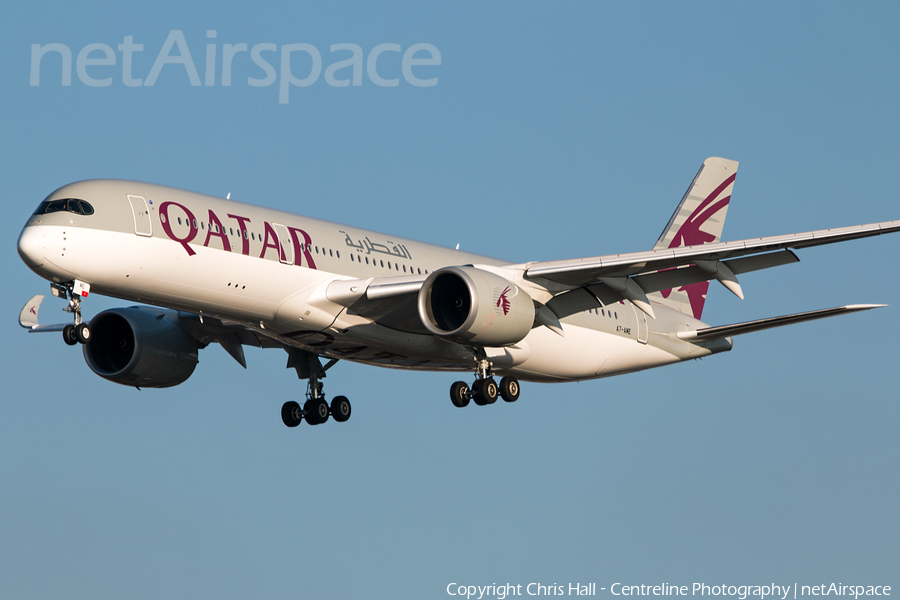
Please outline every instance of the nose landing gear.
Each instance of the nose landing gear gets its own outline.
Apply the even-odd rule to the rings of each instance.
[[[63,339],[66,344],[71,346],[79,343],[84,344],[88,343],[91,337],[91,332],[88,324],[82,321],[81,304],[83,297],[87,297],[90,288],[89,284],[76,280],[62,284],[51,283],[51,291],[53,295],[68,300],[68,306],[62,311],[72,313],[74,318],[74,324],[69,324],[64,327],[62,333]]]

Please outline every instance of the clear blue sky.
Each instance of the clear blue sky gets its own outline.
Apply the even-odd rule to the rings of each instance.
[[[65,182],[96,177],[139,179],[200,191],[519,261],[570,258],[650,248],[704,158],[715,154],[741,161],[724,238],[738,239],[900,218],[895,178],[900,158],[900,15],[895,3],[342,2],[272,6],[161,1],[150,3],[22,3],[4,8],[0,39],[3,279],[5,294],[0,422],[0,596],[7,598],[444,598],[447,584],[616,582],[639,583],[813,584],[836,582],[900,587],[900,460],[897,364],[900,330],[899,235],[800,251],[801,263],[744,276],[745,302],[712,285],[704,320],[717,325],[849,303],[886,302],[891,308],[740,337],[731,354],[613,379],[565,385],[525,384],[520,402],[455,410],[447,395],[453,375],[404,373],[341,363],[328,372],[326,391],[351,397],[354,417],[347,423],[287,430],[279,420],[280,405],[305,391],[280,351],[248,350],[245,372],[218,346],[205,349],[193,378],[175,389],[137,391],[101,380],[55,335],[26,334],[14,321],[23,302],[49,287],[21,263],[14,248],[19,230],[40,199]],[[234,57],[232,86],[220,84],[223,46],[240,44],[312,44],[323,58],[320,77],[279,103],[280,82],[257,88],[246,81],[266,77],[245,52]],[[145,49],[133,54],[132,77],[145,79],[171,31],[181,29],[202,83],[208,42],[217,44],[215,86],[192,86],[184,65],[166,64],[153,86],[126,86],[118,47],[128,35]],[[366,54],[378,44],[399,43],[401,53],[383,53],[377,74],[399,85],[378,87],[364,70],[361,86],[334,87],[324,77],[340,43],[358,44]],[[401,72],[402,52],[420,42],[439,49],[441,65],[413,67],[420,78],[439,78],[433,87],[413,87]],[[44,56],[38,85],[30,85],[32,44],[65,44],[72,53],[72,85],[62,87],[59,54]],[[116,66],[86,65],[83,73],[111,84],[92,88],[77,75],[77,56],[88,44],[105,44],[115,51]],[[60,301],[48,297],[41,313],[45,323],[64,319]],[[310,56],[296,51],[291,68],[298,79],[311,72]],[[85,307],[88,317],[119,302],[91,297]],[[279,76],[279,53],[262,53]]]

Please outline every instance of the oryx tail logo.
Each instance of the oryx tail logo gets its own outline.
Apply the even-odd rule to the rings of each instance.
[[[499,295],[496,301],[496,307],[501,308],[505,317],[509,313],[511,306],[510,302],[507,296],[511,289],[508,285]]]
[[[730,194],[720,197],[735,181],[736,173],[733,173],[707,196],[685,221],[678,230],[668,248],[699,245],[716,241],[716,236],[701,229],[703,225],[715,215],[728,206],[731,196]],[[683,286],[676,290],[685,292],[688,297],[693,315],[697,320],[701,317],[709,284],[708,280]],[[668,298],[673,290],[669,289],[661,291],[663,298]]]
[[[685,246],[693,246],[715,241],[716,236],[700,229],[700,227],[721,210],[727,206],[731,198],[730,194],[722,198],[717,197],[735,181],[736,173],[729,177],[709,194],[680,227],[668,248],[675,248]]]

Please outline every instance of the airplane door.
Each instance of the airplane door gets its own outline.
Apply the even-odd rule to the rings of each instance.
[[[635,314],[637,325],[637,341],[642,344],[646,344],[648,341],[649,332],[648,321],[648,316],[642,311],[632,305],[632,308]]]
[[[141,236],[150,237],[152,234],[152,226],[147,201],[142,197],[138,196],[128,195],[128,199],[131,205],[134,218],[135,228],[135,234]]]
[[[291,239],[287,227],[281,224],[273,223],[273,226],[277,234],[281,248],[283,253],[283,257],[280,257],[281,262],[287,264],[294,264],[294,250]]]

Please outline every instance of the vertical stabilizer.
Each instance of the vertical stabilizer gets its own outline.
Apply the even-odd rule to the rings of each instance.
[[[739,162],[716,157],[709,157],[704,162],[655,245],[654,250],[715,243],[720,241]],[[702,282],[650,294],[653,301],[700,319],[710,282]]]

